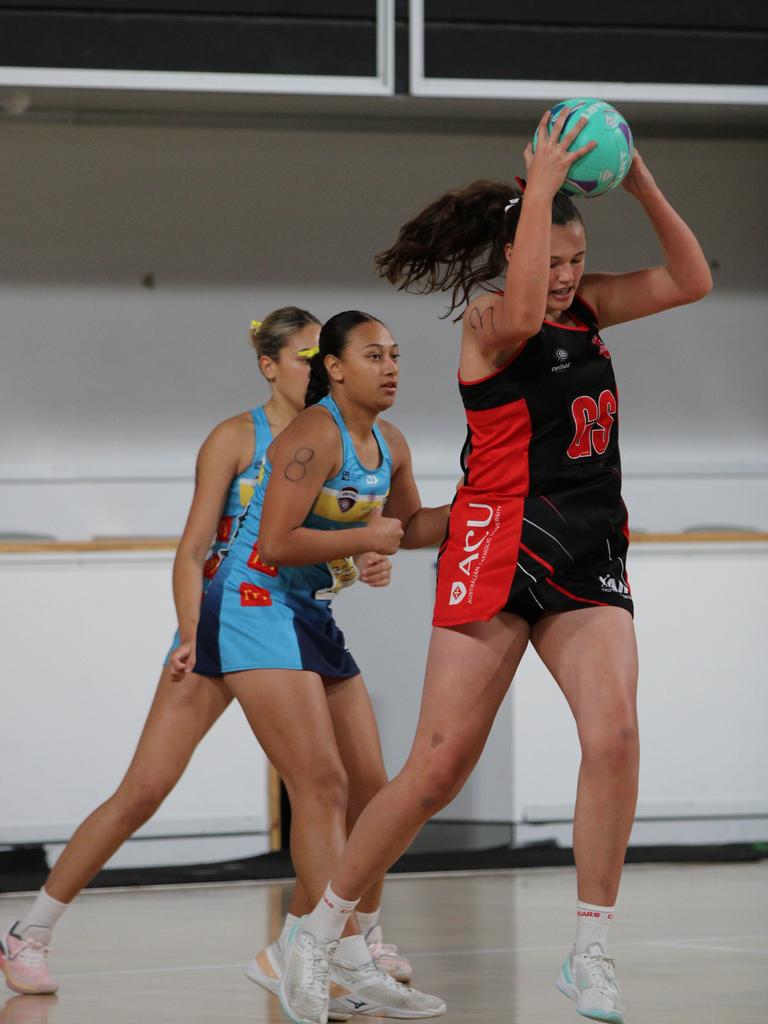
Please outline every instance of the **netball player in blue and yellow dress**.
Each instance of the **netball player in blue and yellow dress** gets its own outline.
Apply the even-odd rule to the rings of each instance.
[[[197,634],[196,667],[210,677],[220,676],[241,703],[258,740],[283,779],[292,804],[291,853],[298,878],[314,904],[343,848],[347,832],[347,776],[353,763],[360,775],[373,759],[377,768],[372,788],[381,785],[381,754],[369,698],[355,661],[333,619],[330,599],[355,578],[351,557],[371,551],[387,556],[399,548],[434,545],[444,533],[448,508],[422,509],[412,470],[409,450],[400,431],[377,417],[394,403],[398,383],[397,346],[386,327],[371,315],[349,310],[332,318],[322,327],[307,394],[308,406],[270,446],[265,464],[265,487],[257,492],[203,601]],[[433,1017],[445,1011],[443,1001],[405,987],[377,967],[363,938],[350,921],[349,935],[341,941],[331,972],[335,985],[330,1010],[401,1017]],[[278,981],[283,966],[280,949],[277,958],[264,965]],[[343,701],[349,712],[332,719],[333,706]]]
[[[151,817],[179,779],[196,747],[233,698],[223,681],[190,673],[194,663],[194,637],[199,616],[201,588],[207,590],[215,569],[232,538],[236,524],[253,495],[268,446],[303,408],[310,369],[304,350],[317,344],[320,324],[312,314],[295,307],[284,307],[270,314],[262,324],[252,324],[251,341],[258,355],[260,369],[270,386],[271,396],[265,405],[220,423],[201,447],[197,462],[195,495],[174,564],[174,587],[181,637],[176,637],[131,765],[115,793],[82,823],[60,856],[35,902],[0,939],[0,960],[10,988],[23,993],[53,992],[58,985],[48,972],[46,952],[53,926],[71,901],[124,842]],[[374,745],[373,767],[358,773],[356,763],[347,765],[352,813],[356,813],[385,777]],[[361,579],[377,587],[389,581],[389,560],[377,556],[361,560]],[[346,727],[354,720],[354,710],[346,707],[342,697],[330,700],[332,716]],[[390,950],[383,951],[383,964],[403,970],[403,960]],[[291,908],[300,912],[307,902],[299,888]],[[381,886],[376,886],[366,910],[377,909]],[[372,731],[366,708],[365,726]]]
[[[700,299],[711,289],[711,274],[697,239],[663,195],[637,151],[623,185],[643,209],[664,253],[661,265],[630,273],[583,273],[587,239],[574,202],[558,192],[572,163],[592,147],[567,151],[584,121],[565,134],[566,108],[547,137],[548,111],[540,123],[536,153],[527,148],[528,182],[524,195],[506,183],[481,181],[439,197],[403,227],[394,245],[377,259],[381,273],[399,286],[453,292],[453,308],[463,307],[459,384],[469,427],[462,459],[464,471],[440,556],[434,622],[420,716],[413,748],[401,773],[372,800],[357,823],[321,902],[298,926],[288,951],[281,1002],[292,1019],[322,1024],[327,996],[300,968],[309,949],[317,959],[336,939],[359,894],[402,853],[424,822],[457,794],[481,753],[495,715],[530,641],[554,677],[575,716],[582,753],[574,822],[578,899],[576,940],[556,983],[584,1017],[616,1024],[624,1021],[625,1003],[605,947],[636,803],[639,753],[636,707],[637,659],[630,592],[625,573],[627,514],[621,497],[617,394],[610,355],[598,331]],[[503,273],[504,291],[490,291]]]

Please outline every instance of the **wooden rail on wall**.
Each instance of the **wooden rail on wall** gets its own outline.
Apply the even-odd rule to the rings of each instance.
[[[125,537],[79,541],[12,541],[0,542],[0,554],[76,553],[134,551],[175,551],[179,538],[159,537]],[[632,544],[655,543],[723,543],[768,542],[768,532],[703,531],[679,533],[631,533]]]

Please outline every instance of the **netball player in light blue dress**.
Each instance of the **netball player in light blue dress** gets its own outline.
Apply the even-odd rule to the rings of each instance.
[[[370,702],[357,665],[332,615],[331,598],[356,578],[352,557],[371,551],[387,556],[399,548],[436,545],[444,534],[449,507],[422,509],[405,438],[393,425],[377,418],[394,404],[398,381],[398,347],[385,325],[368,314],[352,310],[333,317],[321,329],[318,352],[313,356],[306,408],[270,446],[264,466],[264,478],[203,601],[196,641],[197,668],[210,677],[219,675],[241,703],[259,741],[286,784],[292,808],[291,852],[297,875],[312,901],[319,899],[346,840],[349,765],[371,765],[373,789],[383,782],[379,743]],[[377,966],[352,919],[329,968],[333,985],[329,1011],[410,1018],[437,1016],[445,1011],[444,1001],[403,986]],[[284,946],[271,947],[253,969],[267,974],[278,989],[284,969]],[[339,699],[356,714],[333,722],[330,711]]]
[[[232,694],[221,680],[193,674],[195,633],[199,614],[201,589],[207,589],[232,538],[238,519],[254,495],[267,447],[303,408],[309,375],[308,360],[304,350],[316,345],[321,324],[312,314],[295,307],[283,307],[251,327],[251,341],[258,355],[260,370],[270,386],[271,397],[265,405],[219,423],[202,446],[197,461],[195,494],[174,564],[174,586],[180,629],[162,674],[134,757],[118,789],[79,826],[36,898],[17,921],[0,934],[0,964],[13,991],[32,994],[55,992],[58,986],[48,971],[47,952],[52,929],[70,902],[130,836],[152,816],[180,778],[195,748],[232,700]],[[349,765],[351,803],[360,808],[385,776],[378,756],[374,757],[374,783]],[[390,567],[385,556],[363,557],[359,569],[363,580],[375,586],[388,584]],[[330,711],[335,721],[353,722],[355,713],[340,698]],[[299,892],[294,906],[301,913],[305,905]]]

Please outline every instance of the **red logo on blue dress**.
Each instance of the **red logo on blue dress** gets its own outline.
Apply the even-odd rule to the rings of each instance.
[[[241,606],[246,607],[264,607],[272,605],[272,598],[269,591],[245,581],[242,581],[239,589]]]
[[[216,536],[216,541],[227,541],[231,538],[233,518],[232,516],[224,516],[220,521]]]
[[[222,556],[218,553],[216,553],[206,560],[203,570],[203,576],[209,580],[214,577],[222,561]]]
[[[276,577],[279,571],[278,567],[269,565],[263,562],[260,558],[258,551],[258,545],[254,544],[249,558],[247,563],[248,567],[271,577]]]

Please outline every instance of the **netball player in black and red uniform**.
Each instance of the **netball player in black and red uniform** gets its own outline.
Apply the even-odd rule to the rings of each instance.
[[[666,200],[637,152],[623,186],[643,207],[665,256],[662,265],[627,274],[583,273],[586,243],[581,217],[571,200],[558,192],[571,163],[590,148],[567,152],[583,122],[564,135],[565,109],[549,137],[542,117],[536,154],[527,148],[528,185],[523,196],[509,185],[482,181],[440,197],[403,227],[395,244],[378,258],[380,272],[398,286],[452,292],[452,309],[464,306],[459,381],[469,427],[462,460],[464,472],[440,555],[434,625],[417,734],[405,768],[369,804],[358,821],[322,901],[300,927],[319,951],[337,938],[358,897],[402,853],[424,822],[457,794],[480,756],[496,713],[528,643],[532,643],[560,687],[574,715],[582,751],[574,824],[578,890],[577,937],[556,984],[587,1018],[621,1024],[626,1007],[605,947],[636,803],[639,752],[636,709],[637,660],[630,591],[625,570],[628,530],[622,497],[618,437],[618,397],[610,355],[598,330],[700,299],[712,288],[708,265],[694,235]],[[505,273],[503,293],[487,290]],[[286,991],[283,1004],[302,1005]]]

